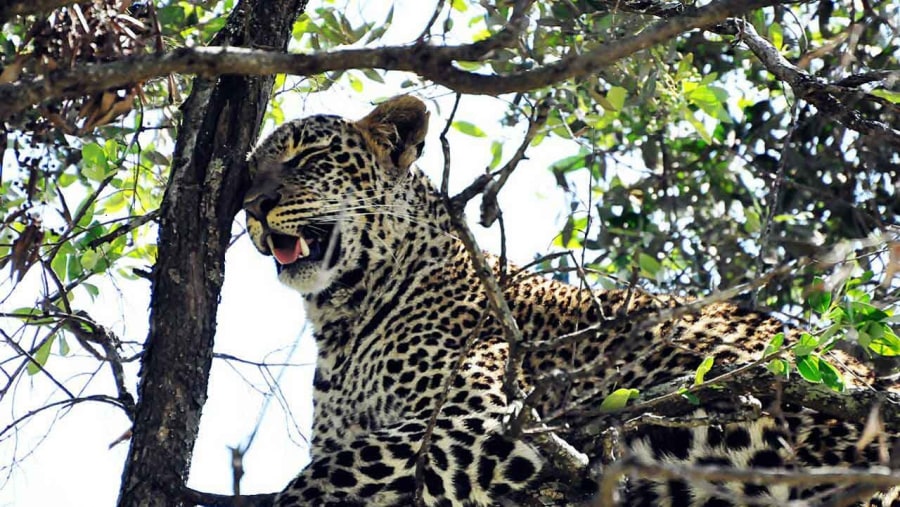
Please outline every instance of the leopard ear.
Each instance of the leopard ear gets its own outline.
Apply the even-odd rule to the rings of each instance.
[[[405,95],[392,98],[378,105],[372,112],[356,123],[360,128],[379,158],[385,161],[389,160],[399,172],[405,172],[414,161],[421,155],[424,145],[424,139],[427,132],[429,114],[424,103],[415,97]]]

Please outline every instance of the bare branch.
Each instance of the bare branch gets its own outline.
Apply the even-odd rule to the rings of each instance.
[[[4,339],[19,355],[23,356],[27,359],[26,363],[30,363],[36,366],[39,371],[45,375],[45,376],[71,399],[77,398],[66,386],[59,381],[38,361],[34,358],[33,354],[23,348],[4,331],[0,328],[0,332]],[[49,339],[55,334],[56,330],[55,328],[47,337],[42,340],[38,348],[44,346]]]
[[[508,355],[505,367],[504,389],[511,412],[505,424],[509,423],[508,435],[518,437],[523,421],[534,421],[531,410],[522,402],[525,398],[518,388],[516,381],[521,362],[521,350],[519,346],[523,341],[521,333],[507,303],[499,283],[466,222],[463,212],[467,199],[459,201],[460,196],[450,198],[447,192],[447,182],[449,178],[449,146],[445,135],[453,116],[441,136],[445,159],[444,175],[442,192],[452,223],[471,258],[475,269],[485,291],[489,311],[500,325],[508,345]],[[550,431],[533,436],[533,443],[539,447],[558,476],[564,476],[566,484],[573,483],[588,472],[586,460],[566,442]],[[416,473],[417,481],[416,504],[421,506],[424,465],[428,447],[437,416],[446,400],[454,375],[447,378],[441,398],[430,419],[423,442],[418,451]],[[525,149],[546,119],[545,103],[536,110],[527,135],[516,155],[505,167],[507,177],[524,155]],[[492,181],[493,175],[484,175],[469,186],[468,191],[478,186],[473,195],[485,187],[478,182],[488,183]],[[472,343],[469,338],[453,372],[458,371]],[[483,317],[469,337],[477,337],[483,324]]]
[[[525,157],[525,153],[534,138],[546,122],[548,117],[552,102],[551,98],[546,98],[536,106],[529,121],[529,127],[522,141],[513,156],[499,171],[496,180],[490,180],[484,189],[481,208],[481,225],[489,228],[498,217],[499,211],[497,196],[511,174]]]
[[[86,342],[97,343],[103,348],[105,356],[101,359],[109,363],[118,394],[118,398],[126,409],[129,418],[133,418],[135,402],[131,393],[127,390],[123,365],[123,361],[118,351],[118,346],[121,342],[111,330],[98,324],[83,311],[78,311],[68,315],[62,315],[62,321],[65,329],[74,335],[82,345],[93,352],[92,348],[87,347]]]
[[[96,248],[105,243],[111,242],[117,238],[134,230],[151,221],[156,221],[159,216],[159,210],[157,209],[140,216],[138,216],[112,231],[91,241],[86,245],[90,248]]]
[[[449,195],[449,183],[451,162],[449,142],[446,136],[451,127],[460,103],[461,94],[456,93],[453,106],[445,124],[444,128],[440,134],[439,139],[441,144],[444,161],[444,165],[442,173],[441,187],[440,187],[442,195],[446,196]]]
[[[249,360],[225,353],[213,353],[213,358],[223,360],[254,366],[258,368],[283,367],[314,367],[315,363],[311,362],[305,363],[277,362],[261,362]]]
[[[271,75],[279,73],[310,75],[331,71],[361,68],[410,71],[461,93],[492,95],[533,90],[575,77],[589,75],[602,67],[692,29],[707,27],[750,10],[770,4],[771,0],[721,0],[686,15],[675,17],[657,24],[636,35],[609,42],[592,51],[569,57],[548,65],[504,75],[487,75],[464,71],[452,66],[453,60],[479,61],[505,41],[492,38],[471,44],[443,47],[430,46],[423,43],[368,49],[357,49],[311,54],[292,54],[235,47],[209,47],[181,48],[165,54],[130,57],[111,63],[94,64],[10,84],[0,85],[0,119],[5,119],[34,105],[51,99],[72,98],[99,91],[116,88],[174,73],[210,76],[226,74],[251,75]]]
[[[46,410],[53,408],[71,406],[79,403],[93,401],[110,404],[120,408],[124,408],[120,400],[104,395],[92,395],[92,396],[69,398],[46,404],[36,409],[30,411],[11,422],[0,430],[0,437],[19,425],[24,421]]]

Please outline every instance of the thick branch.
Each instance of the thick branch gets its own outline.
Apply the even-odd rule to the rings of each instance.
[[[360,68],[372,68],[412,72],[462,93],[492,95],[533,90],[572,78],[588,75],[627,56],[670,39],[688,30],[710,26],[725,19],[768,4],[771,0],[720,0],[688,15],[673,17],[643,31],[637,35],[609,42],[592,51],[537,68],[504,75],[487,75],[464,71],[453,66],[451,62],[461,60],[482,60],[495,46],[484,42],[448,47],[436,47],[420,43],[409,46],[394,46],[371,49],[354,49],[306,55],[228,47],[183,48],[161,55],[147,55],[127,58],[111,63],[87,65],[77,69],[55,72],[47,76],[0,86],[0,120],[47,100],[75,97],[107,89],[119,87],[172,73],[193,74],[208,76],[228,74],[251,75],[269,75],[279,73],[309,75],[332,71]]]

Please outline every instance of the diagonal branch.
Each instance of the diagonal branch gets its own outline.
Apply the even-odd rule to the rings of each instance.
[[[423,43],[368,49],[356,49],[310,54],[297,54],[232,47],[181,48],[165,54],[130,57],[115,62],[89,65],[0,86],[0,121],[47,100],[76,97],[174,73],[210,76],[226,74],[251,75],[268,75],[282,73],[305,75],[360,68],[371,68],[412,72],[461,93],[492,95],[533,90],[569,79],[584,76],[644,49],[671,39],[684,32],[713,25],[733,16],[770,4],[772,0],[720,0],[696,11],[660,22],[637,35],[612,41],[592,51],[532,69],[501,75],[487,75],[461,70],[451,64],[455,61],[477,61],[483,59],[498,46],[496,41],[441,47],[430,46]],[[515,35],[516,29],[511,27],[502,33]]]
[[[832,118],[857,132],[883,140],[900,148],[900,131],[883,122],[867,119],[851,106],[868,95],[853,87],[860,81],[883,79],[883,75],[879,74],[858,80],[841,81],[836,84],[830,84],[809,74],[789,61],[768,41],[759,35],[751,24],[737,19],[731,19],[722,31],[735,36],[737,40],[746,44],[767,70],[780,80],[788,84],[796,96],[812,104],[825,115]]]

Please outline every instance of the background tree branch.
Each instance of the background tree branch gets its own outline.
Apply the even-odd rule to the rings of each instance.
[[[862,134],[870,135],[900,148],[900,131],[885,123],[864,118],[855,108],[856,103],[868,97],[851,81],[847,84],[829,84],[811,75],[790,62],[768,41],[759,35],[751,24],[734,18],[728,25],[727,31],[736,36],[737,40],[747,45],[769,72],[781,81],[788,84],[798,98],[814,104],[821,113],[845,124],[850,128]],[[871,76],[871,80],[880,80],[892,75],[888,72],[888,76]],[[868,95],[869,100],[875,98]]]

